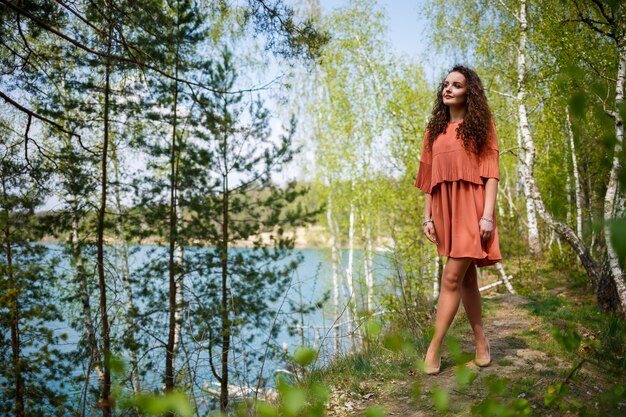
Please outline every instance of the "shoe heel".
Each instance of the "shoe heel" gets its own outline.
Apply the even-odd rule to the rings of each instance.
[[[483,359],[481,360],[476,357],[475,357],[474,361],[476,365],[477,365],[480,367],[485,367],[490,365],[491,361],[490,346],[489,342],[487,342],[488,348],[488,355],[487,359]]]
[[[441,355],[439,358],[439,366],[435,368],[433,368],[425,367],[425,373],[428,375],[434,375],[439,373],[440,372],[441,364]]]

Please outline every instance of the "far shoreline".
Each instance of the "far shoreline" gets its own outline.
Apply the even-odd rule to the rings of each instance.
[[[322,250],[329,249],[330,240],[326,232],[326,228],[318,225],[304,227],[299,227],[295,229],[295,239],[293,249],[311,249]],[[140,240],[130,240],[126,242],[129,245],[164,246],[168,246],[169,242],[160,239],[155,236]],[[379,239],[380,241],[375,243],[374,251],[381,252],[389,252],[393,243],[391,239]],[[53,244],[61,245],[66,243],[65,240],[50,236],[45,236],[44,238],[32,243]],[[235,248],[253,248],[253,240],[241,241],[234,242],[228,247]],[[271,233],[265,232],[260,235],[260,237],[266,247],[272,247],[271,242]],[[216,248],[206,244],[206,241],[199,240],[188,243],[187,247],[207,247]],[[119,243],[114,237],[105,235],[104,241],[106,245],[114,245]],[[294,237],[294,231],[286,231],[283,236]],[[342,246],[341,250],[349,250],[348,246]],[[91,244],[95,245],[95,241],[91,242],[85,242],[85,244]],[[364,250],[358,246],[357,250]]]

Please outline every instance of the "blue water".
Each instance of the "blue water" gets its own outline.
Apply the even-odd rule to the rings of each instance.
[[[320,356],[315,365],[322,366],[334,353],[336,332],[330,328],[335,323],[333,302],[330,251],[320,249],[295,249],[290,252],[292,256],[301,255],[303,259],[290,278],[290,286],[278,300],[270,303],[271,313],[268,319],[270,324],[275,320],[277,324],[295,320],[299,328],[294,335],[290,333],[285,325],[275,334],[270,336],[269,329],[249,327],[232,339],[232,344],[239,348],[231,353],[230,384],[255,388],[262,365],[256,356],[267,356],[263,369],[263,377],[268,387],[272,387],[276,373],[289,373],[289,362],[285,360],[298,346],[307,345],[319,350]],[[185,332],[182,343],[194,349],[194,354],[190,361],[197,373],[195,378],[198,386],[195,391],[199,401],[207,400],[207,406],[211,408],[212,398],[203,388],[220,389],[208,366],[208,349],[199,349],[190,338],[189,332]],[[164,349],[155,344],[149,354],[141,357],[142,363],[149,363],[149,359],[153,359],[153,364],[142,379],[142,390],[161,390],[164,360]],[[130,263],[131,275],[137,275],[144,265],[158,258],[167,259],[167,247],[143,245],[130,247]],[[112,290],[108,300],[113,320],[113,338],[124,328],[120,317],[116,322],[114,310],[122,305],[124,293],[120,278],[114,279],[118,265],[113,260],[112,248],[108,248],[110,287],[115,287],[116,292],[121,295],[120,299],[114,299]],[[363,272],[363,251],[355,251],[354,258],[355,300],[356,310],[365,308],[366,294]],[[68,323],[50,323],[57,333],[66,333],[68,337],[58,348],[67,352],[75,351],[82,334],[71,328]],[[385,254],[377,252],[374,256],[374,282],[376,287],[383,285],[389,273]],[[288,315],[288,305],[313,304],[320,301],[325,293],[329,293],[329,298],[320,308],[305,314]],[[46,245],[50,251],[63,259],[59,267],[60,272],[71,276],[68,257],[60,245]],[[347,332],[347,326],[341,325],[340,330],[340,348],[343,353],[351,347],[351,340]],[[348,251],[342,252],[344,266],[340,278],[342,285],[340,306],[345,305],[345,273],[348,263]],[[190,273],[186,278],[187,285],[198,285],[203,276]],[[69,310],[66,305],[67,314],[79,321],[81,310],[76,304]],[[163,290],[167,288],[167,273],[160,278],[155,278],[155,285]],[[185,256],[201,256],[202,252],[210,249],[196,248],[185,252]],[[215,347],[213,352],[215,365],[219,373],[220,367],[219,347]],[[92,307],[94,311],[98,304],[97,292],[94,287],[92,294]],[[68,285],[58,291],[64,293],[77,290]],[[74,386],[72,395],[79,396],[79,390]],[[116,353],[128,360],[123,350]],[[166,333],[167,325],[163,322],[160,327]],[[81,375],[85,370],[77,368],[76,375]],[[183,366],[180,359],[177,363],[177,370]],[[345,313],[338,322],[345,322]],[[250,251],[250,249],[233,249],[237,251]],[[376,311],[379,307],[375,304],[371,310]],[[166,334],[162,333],[161,340],[166,340]],[[178,360],[185,355],[179,352]],[[167,320],[167,316],[161,315],[162,320]],[[139,305],[141,311],[146,305]],[[91,380],[96,383],[94,375]],[[133,290],[137,294],[138,288]]]

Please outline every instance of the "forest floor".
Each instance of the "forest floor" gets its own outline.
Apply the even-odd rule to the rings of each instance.
[[[343,382],[331,384],[331,399],[327,411],[329,416],[394,416],[417,417],[435,416],[504,415],[565,416],[569,415],[626,416],[626,396],[624,392],[624,342],[626,338],[624,323],[616,324],[596,308],[593,296],[581,285],[558,286],[525,295],[492,292],[483,295],[483,319],[486,335],[490,342],[492,364],[482,369],[471,362],[455,360],[449,349],[443,346],[441,372],[434,376],[425,375],[420,368],[421,351],[397,353],[383,348],[361,353],[343,361],[339,371],[331,370],[323,379]],[[464,311],[461,306],[445,340],[456,340],[466,358],[474,358],[474,340]],[[583,339],[579,347],[568,353],[552,334],[554,328],[567,329],[570,322]],[[544,398],[560,383],[566,385],[564,394],[547,406]],[[596,360],[607,348],[614,351],[613,363]],[[469,373],[475,376],[474,382],[460,385],[458,378]],[[618,394],[606,399],[607,392],[614,392],[616,385]],[[515,405],[526,412],[513,413]],[[584,357],[582,365],[572,372]]]

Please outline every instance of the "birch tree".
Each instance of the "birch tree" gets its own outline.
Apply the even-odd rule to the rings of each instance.
[[[593,5],[589,5],[573,0],[574,7],[576,11],[572,20],[601,35],[614,43],[614,56],[617,62],[617,73],[615,79],[615,89],[612,99],[613,103],[602,102],[606,114],[613,120],[615,132],[614,136],[615,140],[610,173],[604,200],[603,232],[606,243],[611,276],[618,295],[622,313],[626,315],[626,283],[624,277],[624,265],[620,260],[614,246],[611,234],[611,223],[618,215],[618,208],[623,199],[624,191],[619,189],[619,176],[622,170],[621,157],[624,139],[623,113],[625,80],[626,76],[626,7],[623,3],[611,2],[606,2],[599,0],[593,1]]]
[[[552,91],[555,86],[564,87],[568,85],[558,82],[559,72],[566,73],[568,63],[575,64],[581,57],[580,51],[584,50],[587,55],[582,58],[589,63],[590,68],[604,67],[605,63],[600,51],[605,50],[605,45],[591,47],[597,41],[579,31],[567,32],[571,39],[563,35],[564,25],[576,8],[570,5],[551,3],[540,8],[531,8],[532,14],[527,13],[529,9],[526,0],[501,2],[497,4],[478,3],[481,7],[468,8],[459,3],[454,6],[463,11],[453,23],[442,14],[438,15],[440,27],[446,26],[458,33],[470,25],[475,25],[480,36],[471,37],[465,44],[466,48],[475,48],[476,56],[491,77],[508,79],[509,89],[516,85],[515,104],[517,108],[519,142],[521,149],[519,161],[523,174],[524,188],[527,200],[532,200],[539,215],[548,227],[556,232],[561,239],[566,240],[577,255],[588,274],[600,305],[613,309],[617,305],[611,301],[611,287],[615,288],[614,284],[608,284],[601,263],[601,254],[594,255],[570,225],[558,219],[546,204],[546,198],[551,202],[550,196],[540,192],[535,169],[536,156],[537,128],[533,129],[528,110],[529,102],[538,100],[547,101],[550,96],[543,96],[543,91]],[[503,55],[516,59],[518,63],[515,75],[501,66]],[[575,91],[570,88],[558,92],[564,100]],[[562,128],[560,135],[567,135],[563,111],[560,124]],[[534,99],[527,94],[532,85]],[[491,40],[482,36],[486,33],[493,35]],[[513,74],[518,82],[513,84]],[[590,46],[581,49],[581,44]]]

